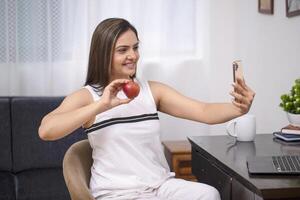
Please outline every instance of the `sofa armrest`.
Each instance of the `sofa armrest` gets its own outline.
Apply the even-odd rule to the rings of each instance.
[[[72,200],[96,200],[91,194],[89,188],[89,183],[91,174],[92,156],[92,150],[89,143],[87,139],[74,143],[67,151],[64,157],[63,164],[63,172],[64,178]]]

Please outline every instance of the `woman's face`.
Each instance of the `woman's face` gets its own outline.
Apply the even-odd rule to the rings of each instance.
[[[139,42],[135,34],[132,30],[129,29],[129,30],[121,34],[117,40],[115,46],[113,53],[112,64],[111,74],[110,81],[115,80],[113,79],[125,78],[127,79],[131,76],[135,74],[138,60],[139,58],[139,53],[138,48]]]

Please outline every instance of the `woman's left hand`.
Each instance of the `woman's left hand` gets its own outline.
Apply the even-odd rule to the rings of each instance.
[[[233,105],[237,107],[241,113],[242,114],[244,114],[248,112],[254,99],[255,93],[251,88],[246,85],[245,81],[239,78],[237,78],[237,82],[233,84],[232,83],[234,90],[229,94],[231,95],[235,98],[232,100]]]

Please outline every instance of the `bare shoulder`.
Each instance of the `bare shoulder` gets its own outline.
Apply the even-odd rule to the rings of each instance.
[[[159,105],[160,101],[165,97],[174,93],[176,93],[178,92],[171,87],[163,83],[155,81],[148,81],[149,83],[152,94],[156,103],[156,105]]]
[[[87,105],[93,102],[93,98],[91,94],[87,89],[83,88],[82,88],[78,90],[65,97],[65,98],[63,101],[52,113],[57,113],[70,111]]]
[[[161,88],[163,84],[159,82],[155,81],[148,81],[150,88],[151,91],[156,104],[157,106],[159,102]]]
[[[151,91],[157,95],[161,95],[165,93],[166,92],[176,91],[176,90],[169,86],[163,83],[155,81],[148,81],[148,82],[150,86]]]
[[[170,87],[165,84],[157,81],[148,81],[148,82],[150,86],[151,91],[158,92],[165,89],[166,88]]]
[[[72,93],[65,98],[66,101],[77,101],[75,102],[83,106],[89,104],[93,101],[93,98],[90,92],[85,88],[82,88]]]

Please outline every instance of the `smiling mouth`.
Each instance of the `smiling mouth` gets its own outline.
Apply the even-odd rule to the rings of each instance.
[[[128,64],[124,64],[122,65],[128,68],[132,68],[131,69],[135,68],[135,63],[126,63]]]

